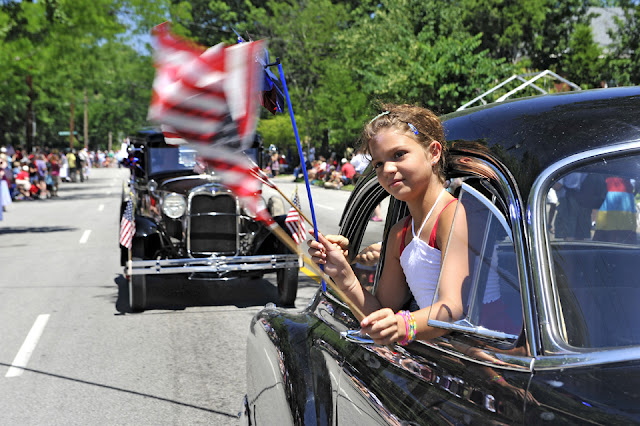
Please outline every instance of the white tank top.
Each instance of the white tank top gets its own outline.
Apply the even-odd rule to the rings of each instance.
[[[447,191],[443,189],[439,196],[424,220],[417,234],[414,232],[414,222],[412,217],[412,230],[413,238],[405,247],[400,257],[400,263],[403,269],[407,283],[420,309],[431,306],[433,302],[437,301],[437,295],[434,301],[434,296],[441,265],[441,251],[435,247],[431,247],[427,242],[419,238],[426,223],[430,217],[442,195]]]

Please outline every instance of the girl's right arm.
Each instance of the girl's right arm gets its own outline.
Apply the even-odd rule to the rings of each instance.
[[[318,233],[319,241],[311,240],[307,242],[309,248],[308,252],[315,263],[324,266],[324,271],[331,277],[338,286],[365,315],[369,314],[384,307],[388,307],[397,311],[407,301],[408,289],[399,260],[400,243],[402,231],[402,222],[398,222],[391,230],[389,235],[387,253],[383,267],[382,274],[377,287],[375,296],[362,288],[346,257],[347,253],[348,240],[341,236],[325,236]],[[313,234],[313,230],[309,232]]]

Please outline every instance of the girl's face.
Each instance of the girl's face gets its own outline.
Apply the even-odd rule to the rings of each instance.
[[[424,197],[431,181],[439,179],[433,174],[432,167],[433,162],[439,160],[440,152],[438,142],[432,142],[428,150],[426,149],[411,137],[402,133],[398,133],[392,129],[384,129],[369,142],[369,148],[372,158],[372,165],[376,171],[378,180],[384,189],[399,200],[406,201],[419,197]]]

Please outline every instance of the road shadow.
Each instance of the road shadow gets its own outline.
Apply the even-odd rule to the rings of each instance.
[[[231,305],[241,308],[256,306],[263,306],[269,303],[277,303],[278,296],[276,286],[266,279],[237,279],[225,281],[190,280],[184,275],[147,275],[147,310],[183,310],[189,307],[204,306],[226,306]],[[132,313],[129,301],[129,287],[127,278],[122,273],[113,280],[118,288],[117,298],[115,304],[116,310],[120,313]]]
[[[44,226],[38,227],[32,226],[34,227],[14,227],[0,228],[0,234],[17,234],[40,233],[68,232],[76,231],[80,228],[71,227],[53,226]]]
[[[73,377],[53,373],[41,370],[25,367],[21,367],[21,369],[27,372],[42,375],[51,378],[63,380],[90,386],[97,387],[111,391],[119,392],[143,398],[150,398],[162,402],[203,411],[222,416],[228,419],[237,419],[238,415],[234,413],[229,413],[202,406],[163,397],[147,393],[100,383]],[[12,364],[0,362],[0,366],[7,367],[12,367]]]

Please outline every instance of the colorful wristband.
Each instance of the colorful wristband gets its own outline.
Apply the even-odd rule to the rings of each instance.
[[[404,319],[405,325],[405,336],[403,340],[397,343],[403,346],[407,345],[415,339],[416,329],[416,323],[414,318],[411,312],[404,310],[405,311],[400,311],[396,314],[399,315]]]

